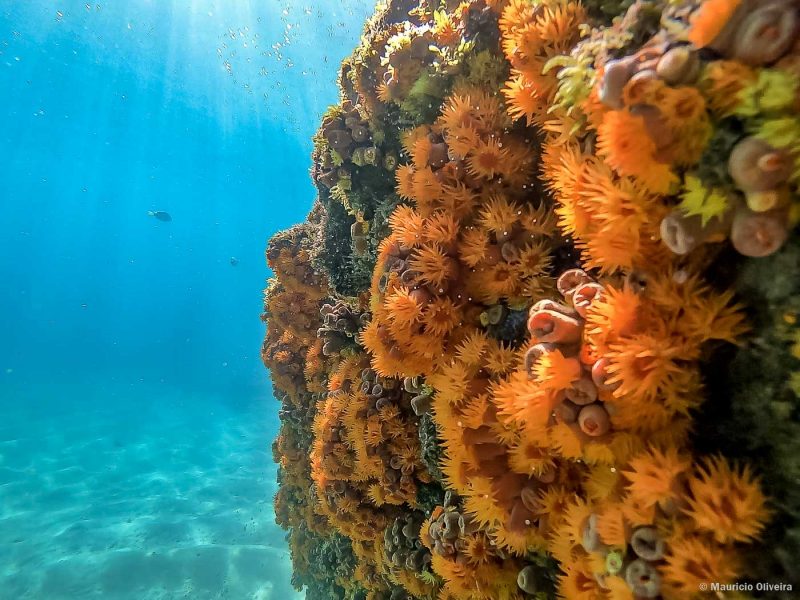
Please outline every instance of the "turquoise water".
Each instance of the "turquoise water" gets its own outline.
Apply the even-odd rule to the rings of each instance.
[[[261,292],[268,273],[262,256],[267,238],[304,217],[315,195],[308,177],[312,135],[326,106],[335,100],[338,62],[355,45],[371,3],[357,0],[313,4],[247,0],[133,0],[105,3],[0,0],[0,479],[0,598],[293,598],[284,534],[275,526],[271,503],[276,486],[270,446],[277,427],[277,406],[259,357]],[[161,222],[147,213],[168,210],[173,221]]]

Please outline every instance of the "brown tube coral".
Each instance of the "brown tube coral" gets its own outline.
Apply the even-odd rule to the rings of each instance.
[[[542,343],[559,343],[568,344],[576,342],[580,339],[582,328],[580,321],[557,311],[543,309],[532,310],[527,323],[528,329],[535,340]]]
[[[786,152],[777,150],[764,141],[754,137],[748,137],[737,143],[731,152],[728,162],[728,171],[740,189],[746,192],[759,192],[774,189],[786,182],[792,172],[793,162]]]
[[[755,212],[745,207],[741,207],[735,212],[731,233],[731,241],[736,250],[745,256],[756,257],[764,257],[776,252],[785,242],[789,234],[786,217],[786,209],[775,209],[764,212]]]

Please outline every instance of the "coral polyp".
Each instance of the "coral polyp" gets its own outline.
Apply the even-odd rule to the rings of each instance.
[[[275,518],[288,532],[298,590],[305,587],[308,598],[464,600],[714,598],[705,584],[781,582],[772,597],[787,598],[800,582],[792,558],[800,553],[800,490],[797,486],[800,400],[800,243],[796,228],[800,215],[800,9],[795,1],[701,0],[652,1],[482,0],[436,4],[390,0],[368,21],[359,48],[341,65],[341,101],[327,112],[316,137],[312,173],[319,195],[306,222],[274,237],[266,254],[274,275],[266,292],[264,358],[280,401],[282,428],[272,450],[280,466]]]

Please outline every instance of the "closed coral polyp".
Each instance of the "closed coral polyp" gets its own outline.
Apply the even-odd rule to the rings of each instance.
[[[532,310],[528,321],[528,330],[536,341],[547,343],[562,343],[569,344],[579,340],[582,332],[582,325],[580,321],[562,313],[547,309]]]

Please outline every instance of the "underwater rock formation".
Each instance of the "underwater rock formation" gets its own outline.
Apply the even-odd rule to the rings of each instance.
[[[478,0],[432,4],[410,0],[388,0],[366,24],[362,41],[340,70],[341,101],[327,112],[316,137],[311,174],[319,194],[307,221],[273,237],[266,254],[273,275],[265,295],[266,336],[262,351],[280,404],[281,431],[272,448],[280,469],[275,518],[286,530],[295,568],[293,582],[310,599],[619,600],[716,598],[709,584],[772,583],[768,592],[743,587],[729,598],[790,598],[800,587],[800,547],[800,277],[800,5],[794,0],[586,0]]]

